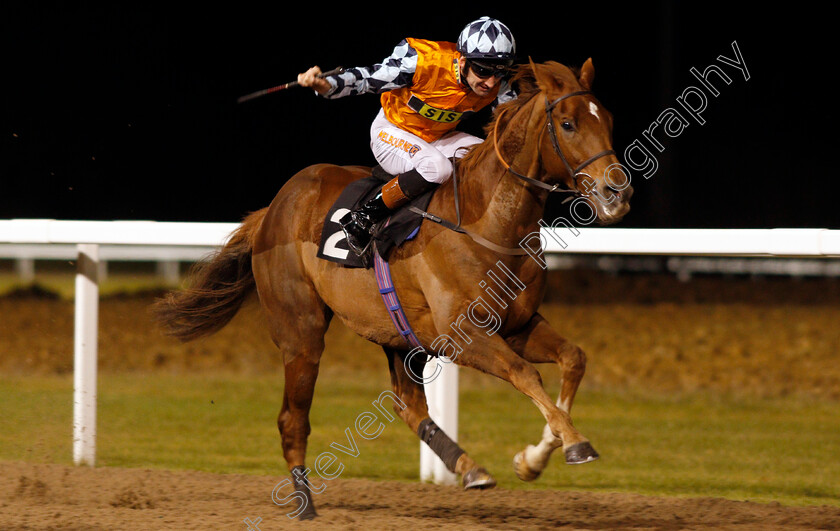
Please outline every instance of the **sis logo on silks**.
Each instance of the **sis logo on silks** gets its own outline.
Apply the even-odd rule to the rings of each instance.
[[[431,120],[444,123],[453,123],[457,122],[463,117],[464,113],[443,109],[436,108],[429,105],[416,96],[412,95],[407,105],[424,117]]]

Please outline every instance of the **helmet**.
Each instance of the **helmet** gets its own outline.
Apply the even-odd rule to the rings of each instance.
[[[511,63],[515,57],[516,48],[514,38],[509,28],[497,20],[489,17],[483,17],[469,24],[461,31],[457,43],[457,50],[467,59],[490,60],[498,60]]]

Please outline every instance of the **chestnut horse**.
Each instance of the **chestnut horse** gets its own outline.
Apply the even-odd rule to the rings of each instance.
[[[389,261],[392,277],[411,327],[423,345],[446,343],[437,354],[509,382],[533,401],[547,421],[541,441],[517,454],[513,462],[519,478],[533,481],[545,467],[552,451],[562,445],[567,463],[584,463],[599,457],[588,441],[572,424],[570,410],[585,368],[585,354],[580,348],[557,333],[537,311],[545,292],[545,266],[524,253],[500,252],[500,248],[515,249],[525,237],[538,231],[550,190],[562,187],[579,195],[599,198],[590,202],[600,223],[618,222],[628,211],[632,188],[617,189],[607,180],[607,168],[618,162],[612,147],[612,116],[589,92],[595,72],[590,58],[578,72],[554,62],[518,66],[514,79],[519,97],[498,108],[485,140],[456,162],[458,193],[451,180],[437,189],[427,211],[448,221],[460,217],[461,227],[478,239],[425,220],[418,235],[392,252]],[[185,341],[216,332],[231,319],[246,296],[255,288],[269,324],[271,338],[283,355],[285,370],[284,399],[278,422],[284,456],[302,500],[302,518],[316,516],[304,471],[309,423],[309,413],[327,328],[335,315],[360,336],[382,346],[388,358],[397,414],[460,476],[465,488],[492,488],[496,480],[430,421],[422,383],[412,375],[421,374],[427,356],[411,356],[406,342],[392,324],[371,269],[345,267],[316,257],[326,214],[348,182],[370,175],[370,168],[318,164],[300,171],[282,187],[269,207],[250,214],[213,259],[198,266],[190,288],[172,292],[155,304],[158,318],[170,334]],[[494,266],[509,273],[496,289],[517,295],[499,302],[492,331],[463,315],[473,300],[488,301],[488,284],[479,281]],[[533,363],[558,363],[563,379],[557,402],[549,396]],[[454,205],[460,196],[462,204],[459,212]]]

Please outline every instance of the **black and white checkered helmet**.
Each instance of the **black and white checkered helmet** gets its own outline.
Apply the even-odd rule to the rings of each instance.
[[[466,59],[493,60],[512,61],[515,57],[516,49],[515,40],[509,28],[497,20],[489,17],[483,17],[467,25],[460,34],[457,43],[457,49]]]

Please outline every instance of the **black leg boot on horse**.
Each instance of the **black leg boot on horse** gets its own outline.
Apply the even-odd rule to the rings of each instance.
[[[345,234],[348,245],[355,254],[362,256],[367,252],[371,242],[373,229],[376,225],[405,204],[437,186],[437,183],[426,181],[417,170],[413,169],[389,180],[375,196],[344,216],[339,222]]]

